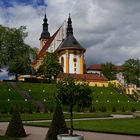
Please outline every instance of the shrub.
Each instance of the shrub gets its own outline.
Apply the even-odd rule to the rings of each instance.
[[[29,114],[32,114],[32,108],[30,107],[28,111]]]
[[[45,108],[44,113],[48,113],[48,109],[45,105]]]
[[[106,107],[104,107],[102,106],[101,110],[102,112],[106,112],[107,111]]]
[[[89,109],[90,112],[96,112],[96,108],[95,107],[91,105]]]
[[[20,107],[20,113],[24,113],[24,108],[22,107]]]
[[[122,108],[122,112],[125,112],[125,108],[123,106]]]
[[[59,103],[57,103],[53,117],[52,122],[50,125],[49,129],[47,133],[46,138],[45,140],[57,140],[57,135],[60,134],[68,133],[68,131],[65,121],[61,106]]]
[[[113,106],[112,111],[112,112],[116,112],[116,110],[115,106]]]
[[[3,111],[2,112],[3,114],[7,114],[8,112],[7,107],[4,107]]]
[[[36,109],[36,113],[40,113],[40,110],[38,106]]]
[[[25,137],[26,135],[26,133],[23,127],[22,121],[20,116],[18,107],[16,106],[13,111],[12,117],[7,129],[5,135],[6,136],[19,138],[20,137]]]
[[[10,112],[8,113],[13,114],[13,106],[10,107]]]
[[[133,107],[132,106],[131,112],[135,112],[137,110]]]

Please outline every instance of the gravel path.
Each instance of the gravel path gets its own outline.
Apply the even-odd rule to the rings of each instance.
[[[91,132],[75,131],[74,132],[74,133],[79,134],[84,136],[85,140],[140,140],[140,136],[133,136],[123,135],[109,134],[101,133]],[[24,126],[26,132],[29,136],[25,138],[20,139],[23,140],[44,140],[47,132],[48,130],[48,128],[36,127],[28,126]],[[7,127],[8,123],[3,122],[1,123],[0,124],[0,135],[4,135],[5,133],[5,131]]]

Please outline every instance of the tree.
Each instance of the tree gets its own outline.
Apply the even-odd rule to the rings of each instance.
[[[16,106],[14,109],[11,120],[9,124],[5,134],[6,136],[19,138],[20,137],[25,137],[26,135],[26,133],[23,127],[22,120],[21,120],[18,107]]]
[[[138,59],[128,59],[128,61],[127,59],[123,65],[124,67],[124,72],[123,73],[125,80],[128,84],[132,83],[138,85],[139,85],[140,71],[140,60]]]
[[[3,27],[1,24],[0,26],[0,68],[5,64],[6,60],[5,61],[6,51],[6,39],[8,35],[9,29],[8,27]]]
[[[76,103],[83,105],[87,105],[91,104],[92,100],[91,96],[91,92],[92,92],[88,84],[89,83],[84,82],[78,83],[75,82],[74,79],[68,76],[64,79],[59,80],[56,87],[57,87],[57,96],[58,102],[59,100],[62,104],[67,105],[69,106],[70,118],[70,135],[73,135],[73,108]]]
[[[0,25],[0,67],[8,67],[8,70],[10,74],[15,74],[17,80],[17,75],[20,74],[30,74],[29,69],[31,69],[30,64],[31,66],[31,56],[35,55],[33,49],[28,45],[24,43],[24,40],[27,36],[27,32],[25,32],[26,28],[25,26],[21,26],[21,27],[17,29],[18,28],[12,28],[4,27]]]
[[[62,73],[62,66],[60,65],[58,57],[56,53],[55,52],[53,53],[47,53],[47,57],[45,58],[42,67],[41,65],[42,72],[43,70],[43,73],[45,76],[46,77],[50,80],[52,80],[54,77],[54,80],[61,71]]]
[[[102,64],[101,68],[102,66],[102,72],[104,76],[110,80],[112,80],[116,79],[116,73],[113,69],[114,65],[110,62],[106,62],[108,63]]]
[[[47,133],[46,138],[45,140],[57,140],[57,135],[60,134],[64,134],[68,133],[68,129],[66,125],[66,124],[62,110],[60,103],[58,102],[56,105],[55,111],[53,117],[51,124]]]

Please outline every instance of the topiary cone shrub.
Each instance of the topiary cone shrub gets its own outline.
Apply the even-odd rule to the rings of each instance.
[[[66,124],[62,110],[61,105],[58,103],[57,103],[54,114],[53,113],[53,118],[48,131],[46,137],[46,139],[44,140],[57,140],[57,135],[60,134],[66,134],[68,133],[68,129],[66,125]]]
[[[16,107],[14,108],[11,120],[9,123],[8,127],[6,131],[5,136],[14,137],[18,138],[23,137],[27,136],[26,135],[26,133],[23,126],[19,111],[18,106],[14,106]]]

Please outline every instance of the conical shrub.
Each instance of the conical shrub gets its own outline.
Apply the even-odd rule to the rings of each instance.
[[[57,103],[54,114],[53,113],[53,118],[51,123],[50,126],[50,127],[47,133],[46,138],[45,140],[57,140],[57,135],[60,134],[64,134],[68,133],[68,129],[66,125],[66,124],[62,110],[61,105],[58,103]]]
[[[5,135],[6,136],[20,138],[21,137],[25,137],[26,135],[26,133],[23,126],[19,111],[18,106],[15,106],[14,110],[13,111],[11,121],[10,121],[7,129]]]

